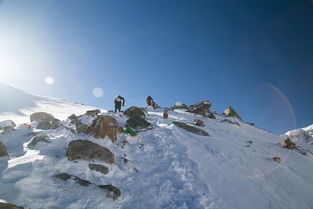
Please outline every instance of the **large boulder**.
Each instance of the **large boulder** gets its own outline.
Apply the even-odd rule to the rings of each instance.
[[[202,101],[198,103],[190,106],[187,111],[188,112],[194,113],[200,115],[205,116],[203,117],[207,117],[208,112],[209,114],[209,109],[211,106],[212,105],[210,101]]]
[[[7,150],[4,144],[0,141],[0,157],[8,156]]]
[[[151,126],[151,124],[143,118],[139,116],[131,116],[126,122],[126,126],[130,127],[137,130],[140,129],[144,129],[150,126]]]
[[[111,198],[114,200],[117,200],[121,195],[121,191],[116,187],[112,185],[98,185],[94,184],[89,181],[67,173],[61,173],[54,176],[54,177],[59,180],[66,181],[71,180],[80,185],[85,187],[90,186],[96,186],[101,189],[106,191],[107,193],[106,197]]]
[[[131,117],[135,116],[138,117],[145,118],[145,114],[143,110],[140,108],[133,106],[129,108],[124,111],[124,115],[130,118]]]
[[[238,113],[230,106],[229,107],[225,109],[223,114],[227,117],[235,117],[239,119],[239,120],[243,120],[242,119]]]
[[[66,154],[65,154],[69,161],[70,160],[74,160],[81,159],[89,161],[92,160],[100,160],[109,163],[114,163],[114,154],[108,149],[97,144],[87,140],[83,140],[79,139],[80,140],[71,141],[68,146],[68,148]]]
[[[7,120],[0,122],[0,130],[3,130],[4,133],[10,132],[11,131],[15,129],[13,128],[17,126],[16,125],[12,120]]]
[[[207,132],[202,129],[194,127],[182,122],[174,121],[173,124],[189,132],[199,135],[206,136],[210,136]]]
[[[33,121],[40,122],[51,122],[55,120],[54,116],[48,113],[44,112],[37,112],[30,115],[30,121],[33,122]]]
[[[99,115],[92,123],[90,129],[91,127],[91,132],[95,138],[103,138],[108,137],[112,140],[113,144],[117,139],[117,134],[119,131],[119,127],[117,122],[116,119],[110,116],[106,115]]]
[[[37,145],[37,143],[42,142],[49,143],[51,142],[49,137],[46,135],[39,135],[41,136],[37,136],[33,137],[31,141],[27,146],[29,148]]]
[[[13,204],[0,202],[0,209],[24,209],[24,208]]]
[[[184,104],[181,102],[175,102],[171,108],[172,110],[179,109],[188,109],[188,106]]]

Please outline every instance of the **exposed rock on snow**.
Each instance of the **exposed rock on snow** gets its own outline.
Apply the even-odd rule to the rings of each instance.
[[[113,143],[117,140],[117,134],[119,131],[119,127],[117,122],[116,119],[111,116],[105,115],[100,115],[92,122],[91,127],[91,132],[95,138],[105,138],[106,136],[110,138],[111,139]]]
[[[134,129],[144,129],[150,126],[151,126],[151,124],[143,118],[139,116],[135,115],[131,116],[126,122],[126,125]]]
[[[134,116],[141,118],[145,118],[145,114],[143,110],[140,108],[133,106],[129,108],[124,111],[124,115],[130,118]]]
[[[37,112],[30,115],[30,121],[33,122],[33,121],[40,122],[51,122],[55,120],[54,116],[51,114],[44,112]]]
[[[12,204],[8,203],[4,203],[0,202],[0,209],[23,209],[25,208]]]
[[[4,144],[0,141],[0,157],[8,156],[7,150]]]
[[[114,154],[108,149],[92,142],[87,140],[83,140],[79,139],[80,140],[71,141],[68,146],[67,153],[66,151],[66,156],[69,160],[73,161],[74,160],[81,159],[89,161],[92,160],[100,160],[109,163],[114,163]]]
[[[95,110],[90,110],[86,111],[85,115],[86,114],[87,115],[91,115],[89,116],[95,117],[102,112],[101,111],[100,109],[93,109]]]
[[[213,115],[215,114],[211,112],[206,116],[211,119],[216,119],[215,115]]]
[[[202,101],[196,104],[192,105],[189,107],[187,112],[195,113],[196,114],[204,116],[202,117],[207,117],[208,112],[209,114],[209,109],[211,106],[211,102],[209,101]]]
[[[35,146],[37,143],[42,142],[49,143],[51,142],[48,136],[47,135],[43,135],[41,136],[37,136],[33,137],[31,141],[31,142],[26,146],[30,148],[31,147]]]
[[[6,120],[1,122],[0,123],[0,130],[3,130],[4,133],[7,133],[15,129],[13,128],[17,126],[16,125],[12,120]]]
[[[198,119],[194,119],[195,125],[200,126],[204,126],[204,122],[202,120]]]
[[[79,125],[76,129],[78,134],[79,133],[80,135],[80,133],[89,134],[91,131],[91,127],[89,125],[85,124],[83,124]]]
[[[121,191],[117,188],[111,185],[96,185],[87,180],[85,180],[76,176],[68,174],[69,173],[62,173],[55,175],[55,178],[64,181],[73,180],[73,181],[82,186],[88,187],[86,186],[94,185],[101,189],[106,190],[107,192],[107,197],[116,200],[121,196]]]
[[[175,102],[173,106],[171,108],[172,110],[179,109],[188,109],[188,106],[184,104],[181,102]]]
[[[223,114],[227,117],[235,117],[239,119],[239,120],[243,120],[242,119],[238,113],[230,106],[229,107],[225,109]]]
[[[227,119],[224,119],[219,122],[225,122],[239,126],[240,126],[240,122],[239,124],[238,122]]]
[[[185,129],[185,130],[198,135],[206,136],[210,136],[207,132],[201,129],[197,128],[193,126],[191,126],[187,124],[182,122],[175,121],[172,123],[179,127],[183,129]]]
[[[277,157],[273,157],[272,160],[280,164],[282,163],[282,162],[281,158],[276,156]]]
[[[89,168],[92,170],[94,170],[101,173],[106,174],[110,171],[109,170],[106,166],[98,164],[89,164]]]
[[[283,141],[282,146],[284,148],[286,148],[292,150],[296,148],[296,144],[293,142],[288,138],[287,139]]]

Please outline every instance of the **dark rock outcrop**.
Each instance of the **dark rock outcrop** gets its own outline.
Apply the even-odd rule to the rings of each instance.
[[[204,126],[204,122],[202,120],[198,119],[194,119],[195,125],[200,126]]]
[[[48,113],[44,112],[37,112],[30,115],[30,120],[31,122],[35,121],[40,122],[53,122],[51,121],[55,120],[54,116]]]
[[[171,108],[172,110],[181,109],[188,109],[188,106],[180,102],[175,102],[173,106]]]
[[[48,130],[52,129],[52,125],[51,122],[46,121],[43,121],[39,122],[36,128],[39,129],[44,130]]]
[[[216,115],[215,117],[214,113],[211,112],[207,114],[207,117],[211,119],[216,119]]]
[[[142,118],[145,118],[145,114],[143,110],[140,108],[133,106],[129,108],[124,111],[124,115],[130,118],[134,116]]]
[[[294,150],[296,148],[296,144],[293,142],[288,138],[285,140],[284,141],[282,144],[282,147],[285,148],[292,150]]]
[[[40,142],[51,143],[50,138],[48,136],[44,135],[40,136],[37,136],[33,137],[31,141],[27,146],[28,148],[29,146],[29,148],[34,146],[38,143]]]
[[[126,124],[129,128],[130,127],[134,129],[144,129],[150,126],[151,126],[151,124],[143,118],[139,116],[134,116],[130,117],[126,122]]]
[[[238,113],[230,106],[229,107],[225,109],[223,114],[227,117],[235,117],[242,121],[242,119]]]
[[[101,113],[100,109],[97,109],[93,110],[89,110],[84,114],[89,115],[95,117],[99,114]]]
[[[113,143],[117,140],[117,134],[119,131],[119,127],[117,122],[116,119],[110,116],[106,115],[99,115],[92,123],[90,127],[91,132],[95,138],[104,138],[107,136],[111,139]]]
[[[4,203],[0,202],[0,209],[23,209],[25,208],[12,204],[8,203]]]
[[[280,164],[282,163],[282,162],[281,158],[276,156],[277,157],[273,157],[272,160]]]
[[[94,170],[101,173],[106,174],[110,171],[109,170],[106,166],[98,164],[89,164],[89,168],[92,170]]]
[[[91,131],[91,127],[89,125],[85,124],[83,124],[79,125],[76,129],[78,134],[79,133],[80,135],[80,133],[89,134]]]
[[[67,153],[66,151],[66,156],[70,161],[80,159],[89,161],[92,160],[100,160],[109,163],[114,163],[114,154],[108,149],[97,144],[87,140],[83,140],[79,139],[80,140],[71,141],[68,146]]]
[[[202,101],[198,103],[190,106],[187,111],[188,112],[194,113],[200,115],[205,116],[203,117],[207,117],[208,112],[209,114],[209,109],[211,106],[211,102],[209,101]]]
[[[241,125],[238,123],[238,122],[227,119],[224,119],[219,122],[225,122],[239,126]]]
[[[206,136],[210,136],[207,132],[201,129],[197,128],[193,126],[191,126],[185,123],[181,122],[174,121],[173,124],[183,129],[184,129],[189,132],[199,135]]]
[[[4,144],[0,141],[0,157],[8,156],[7,150]]]
[[[121,191],[116,187],[112,185],[98,185],[94,184],[87,180],[85,180],[76,176],[68,174],[69,173],[61,173],[54,176],[56,179],[64,181],[72,180],[78,184],[85,187],[93,185],[96,186],[101,189],[106,191],[107,193],[106,197],[111,198],[114,200],[117,200],[121,195]]]

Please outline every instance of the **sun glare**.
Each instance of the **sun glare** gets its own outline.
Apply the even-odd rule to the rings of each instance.
[[[47,77],[45,77],[45,83],[50,85],[54,84],[54,78],[49,76]]]
[[[97,88],[93,88],[92,92],[93,96],[99,98],[103,96],[103,89],[99,87],[95,87]]]

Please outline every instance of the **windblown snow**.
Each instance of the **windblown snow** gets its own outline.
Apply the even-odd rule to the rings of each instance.
[[[313,157],[298,150],[304,149],[312,151],[312,144],[304,137],[299,145],[301,149],[295,150],[283,149],[280,143],[293,133],[292,131],[286,135],[278,136],[233,118],[226,119],[221,115],[217,115],[215,120],[181,110],[169,111],[169,118],[163,119],[163,109],[148,109],[147,119],[152,125],[153,129],[142,131],[135,137],[120,133],[116,142],[112,143],[110,139],[97,139],[91,136],[72,132],[67,117],[74,113],[78,115],[95,108],[50,98],[30,95],[16,89],[0,85],[0,98],[6,98],[0,105],[0,122],[4,120],[13,120],[17,125],[14,130],[7,133],[0,132],[0,141],[6,146],[9,156],[0,158],[0,202],[7,202],[27,208],[38,209],[44,208],[89,209],[117,208],[130,209],[164,208],[227,209],[313,209]],[[88,162],[83,160],[69,161],[65,156],[66,148],[70,142],[79,139],[86,139],[107,148],[115,154],[115,164],[104,164],[110,169],[107,175],[88,169]],[[69,173],[98,185],[111,184],[120,189],[122,195],[116,200],[109,198],[98,188],[91,186],[84,187],[72,181],[66,182],[57,181],[53,176],[63,172]],[[40,111],[44,111],[60,119],[63,126],[53,130],[39,130],[35,128],[35,122],[30,123],[29,114]],[[208,132],[210,136],[201,136],[187,131],[175,125],[172,121],[182,122],[194,126],[194,118],[204,121],[204,126],[198,127]],[[35,134],[46,135],[51,139],[50,143],[40,142],[34,147],[27,146]],[[102,114],[113,116],[122,128],[125,124],[127,117],[102,110]],[[272,160],[273,157],[280,157],[283,162],[279,163]],[[90,123],[89,119],[84,117],[83,121]],[[22,123],[28,123],[32,128],[27,127]]]

